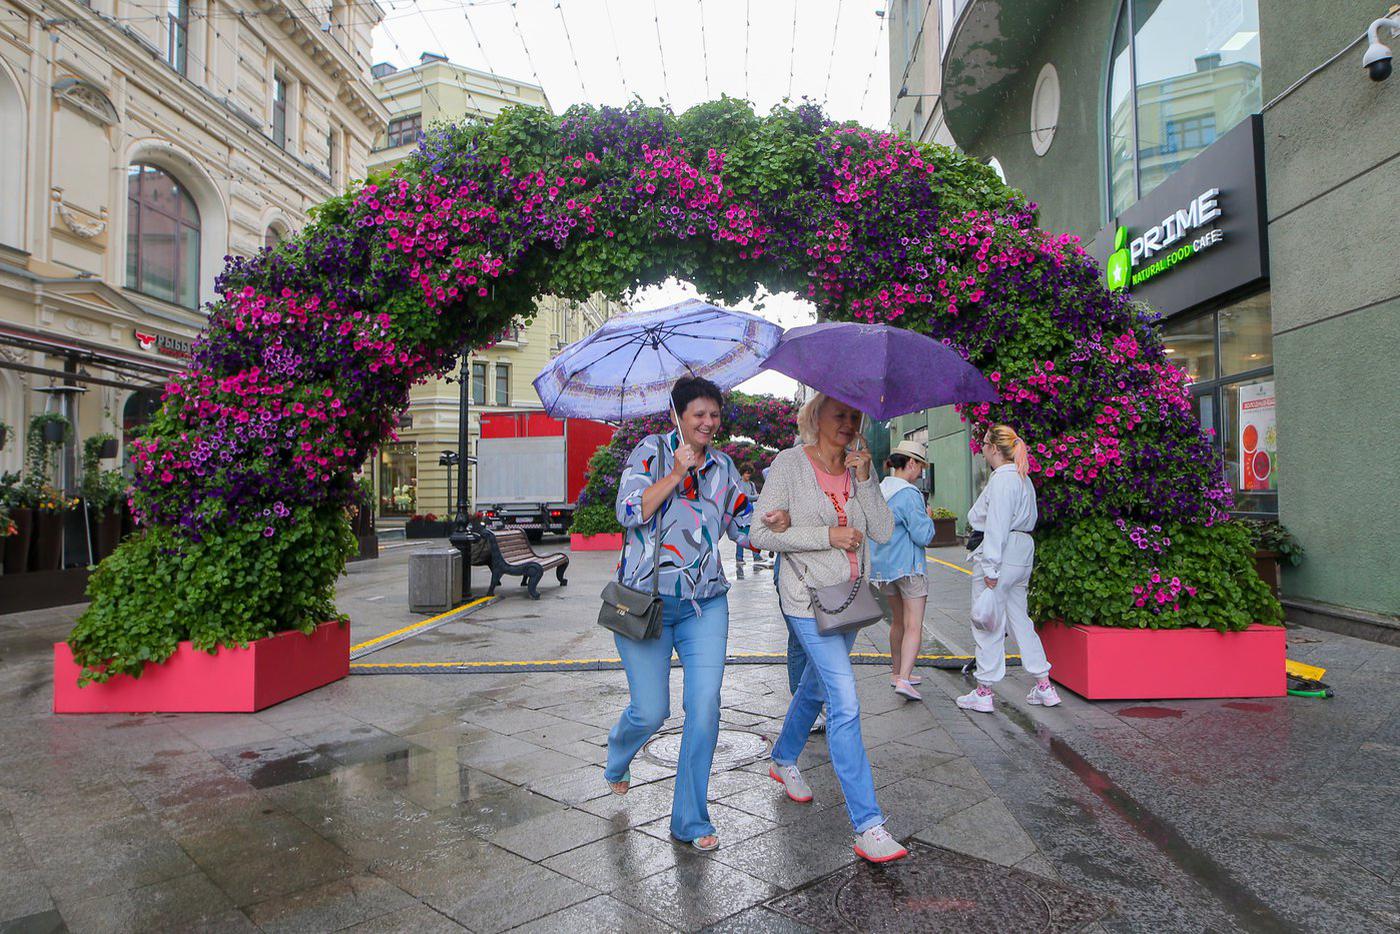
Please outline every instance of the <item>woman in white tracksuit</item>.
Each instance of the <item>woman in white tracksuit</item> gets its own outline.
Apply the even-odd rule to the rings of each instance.
[[[1029,458],[1025,443],[1007,424],[992,425],[983,436],[982,453],[992,472],[991,478],[968,514],[969,527],[984,534],[981,545],[973,552],[973,600],[987,587],[995,592],[996,621],[989,631],[974,626],[977,689],[955,700],[962,709],[991,713],[995,707],[992,686],[1005,676],[1005,641],[1008,629],[1019,647],[1023,668],[1037,681],[1026,701],[1033,705],[1054,706],[1061,701],[1048,676],[1050,665],[1027,610],[1027,589],[1034,562],[1035,545],[1031,533],[1038,519],[1035,489],[1028,477]]]

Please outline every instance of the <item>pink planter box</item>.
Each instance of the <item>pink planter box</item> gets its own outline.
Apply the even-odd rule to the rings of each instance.
[[[620,551],[623,544],[623,533],[606,533],[595,535],[586,536],[575,534],[570,534],[570,546],[572,551]]]
[[[1039,626],[1040,637],[1052,666],[1051,679],[1090,700],[1273,697],[1286,695],[1285,628],[1254,624],[1243,632],[1221,633],[1207,629],[1153,630],[1060,624],[1052,622]]]
[[[122,674],[103,684],[77,685],[82,666],[75,663],[67,643],[54,644],[54,713],[254,712],[348,676],[349,668],[350,624],[324,623],[310,637],[294,630],[252,642],[246,649],[221,647],[214,655],[194,649],[186,640],[166,662],[148,664],[139,679]]]

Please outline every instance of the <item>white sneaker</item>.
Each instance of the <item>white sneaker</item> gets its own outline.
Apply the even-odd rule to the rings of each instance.
[[[856,835],[853,849],[857,855],[872,863],[883,863],[897,860],[907,855],[908,851],[881,825]]]
[[[1027,702],[1032,705],[1051,707],[1061,704],[1061,699],[1052,683],[1042,690],[1037,684],[1027,696]]]
[[[787,796],[792,800],[798,803],[810,803],[813,799],[812,791],[801,775],[799,769],[794,765],[781,765],[773,762],[770,766],[770,777],[784,786]]]
[[[963,709],[986,713],[994,713],[994,694],[982,694],[975,689],[969,693],[956,698],[956,705]]]

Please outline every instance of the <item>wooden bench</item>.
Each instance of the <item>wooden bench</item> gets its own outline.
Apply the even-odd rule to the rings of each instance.
[[[562,552],[541,556],[534,552],[524,531],[482,529],[489,541],[491,578],[488,594],[494,594],[504,574],[522,576],[521,586],[527,587],[531,599],[539,599],[537,586],[546,571],[551,569],[555,571],[560,586],[567,586],[565,571],[571,558]]]

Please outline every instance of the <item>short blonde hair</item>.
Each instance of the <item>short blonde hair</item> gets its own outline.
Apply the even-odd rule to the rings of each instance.
[[[800,408],[797,415],[797,427],[800,440],[805,444],[815,444],[818,436],[818,422],[821,409],[829,397],[821,392],[816,392]]]

